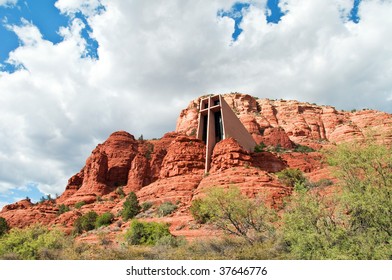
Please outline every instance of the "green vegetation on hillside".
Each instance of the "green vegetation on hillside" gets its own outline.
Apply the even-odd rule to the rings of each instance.
[[[203,222],[209,221],[210,222],[227,233],[241,237],[251,244],[258,242],[263,242],[273,237],[275,233],[275,228],[273,225],[277,218],[276,213],[265,205],[260,201],[256,199],[250,199],[242,194],[238,188],[234,187],[230,187],[229,189],[225,190],[221,188],[212,188],[208,190],[206,197],[200,200],[195,200],[191,208],[191,212],[194,216],[196,220]]]
[[[130,225],[130,227],[125,234],[125,238],[128,244],[133,245],[154,245],[161,239],[165,237],[169,237],[171,236],[168,225],[163,223],[151,222],[142,222],[137,220],[133,220]]]
[[[4,234],[9,230],[9,227],[7,222],[5,218],[1,217],[0,218],[0,237]]]
[[[74,241],[73,236],[68,236],[56,229],[48,229],[38,225],[23,229],[8,229],[7,222],[0,218],[0,259],[392,259],[392,149],[369,141],[366,145],[353,143],[341,145],[325,153],[326,159],[335,173],[338,183],[334,188],[336,193],[325,195],[323,187],[333,184],[329,179],[310,184],[298,169],[287,169],[277,174],[278,178],[288,186],[293,187],[293,194],[285,201],[283,210],[278,213],[265,206],[262,199],[245,197],[236,186],[225,189],[212,187],[200,198],[193,201],[190,211],[197,222],[222,230],[227,234],[219,238],[187,242],[171,235],[167,224],[132,220],[126,233],[120,239],[120,246],[106,247],[108,243],[94,244],[87,244]],[[92,211],[78,218],[75,223],[75,231],[79,233],[112,223],[113,216],[108,212],[100,216]],[[123,207],[134,216],[141,210],[135,195],[129,195]],[[95,229],[100,231],[109,229]]]
[[[134,192],[130,192],[127,197],[123,205],[123,209],[121,214],[124,221],[131,219],[137,215],[141,209],[141,205],[140,207],[136,194]]]

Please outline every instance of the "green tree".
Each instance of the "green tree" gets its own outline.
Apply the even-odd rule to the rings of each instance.
[[[98,217],[98,214],[94,211],[89,211],[89,212],[77,218],[74,223],[74,232],[77,234],[79,234],[83,232],[84,231],[89,231],[94,229],[96,224],[96,221]]]
[[[228,233],[236,235],[245,238],[249,243],[253,243],[257,241],[264,241],[271,238],[275,235],[275,228],[273,224],[277,218],[276,212],[266,206],[261,200],[251,199],[241,194],[240,190],[235,187],[230,187],[229,189],[217,188],[212,188],[207,191],[206,196],[200,200],[198,207],[201,211],[200,216],[205,217],[209,217],[209,219],[214,225]]]
[[[98,228],[102,226],[110,225],[112,222],[114,217],[112,213],[108,212],[106,212],[101,215],[97,217],[95,224],[95,227]]]
[[[299,259],[348,259],[349,257],[344,250],[347,240],[345,224],[346,216],[343,215],[336,211],[337,203],[333,197],[325,197],[316,193],[312,193],[305,189],[301,189],[293,194],[289,204],[285,207],[283,233],[290,258]]]
[[[130,227],[125,234],[125,238],[130,245],[154,245],[161,239],[168,236],[171,236],[168,225],[164,223],[150,222],[143,222],[136,220],[132,220]]]
[[[374,139],[370,138],[364,143],[351,143],[340,145],[334,150],[327,153],[327,158],[330,165],[335,167],[335,174],[339,178],[343,191],[341,199],[345,212],[349,215],[348,228],[348,234],[350,237],[350,245],[347,249],[354,258],[363,259],[392,259],[392,148],[385,145],[378,144]]]
[[[309,259],[392,259],[392,151],[390,147],[377,144],[372,140],[365,143],[352,143],[340,145],[333,150],[326,152],[327,162],[333,167],[341,188],[336,195],[323,196],[318,192],[305,189],[298,189],[294,194],[285,211],[283,229],[284,237],[292,258]]]
[[[134,192],[130,192],[123,205],[123,209],[121,214],[124,221],[131,219],[137,215],[141,209],[141,205],[140,207],[136,194]]]
[[[5,218],[1,217],[0,218],[0,236],[1,236],[6,233],[9,229],[8,223],[7,222]]]

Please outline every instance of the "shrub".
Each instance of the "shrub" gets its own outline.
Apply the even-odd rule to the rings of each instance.
[[[116,193],[121,197],[123,197],[121,198],[125,197],[125,192],[124,194],[123,187],[121,186],[116,189]]]
[[[205,208],[202,200],[201,199],[197,199],[193,201],[191,207],[190,206],[190,211],[192,215],[196,222],[204,224],[205,223],[211,219],[210,214],[208,210],[208,209]]]
[[[158,215],[159,217],[163,217],[168,215],[172,213],[178,208],[177,205],[176,205],[171,202],[163,202],[158,208]]]
[[[322,196],[321,192],[299,192],[291,198],[291,202],[285,210],[283,228],[285,242],[292,258],[309,259],[390,259],[392,255],[391,241],[392,237],[392,177],[392,149],[384,145],[378,145],[374,139],[370,140],[360,145],[354,142],[340,145],[326,153],[328,163],[336,168],[335,171],[341,187],[337,195]]]
[[[114,217],[112,213],[108,212],[106,212],[101,215],[97,217],[95,224],[95,227],[98,228],[102,226],[110,225],[111,224]]]
[[[143,202],[141,206],[141,208],[143,211],[147,211],[149,209],[153,206],[153,203],[149,201],[145,201],[147,202]]]
[[[292,258],[297,259],[345,259],[349,257],[343,251],[346,236],[343,217],[336,216],[334,212],[336,205],[332,200],[328,201],[317,194],[313,194],[309,192],[299,192],[292,197],[290,202],[285,209],[283,233],[285,242]]]
[[[227,190],[220,188],[212,188],[208,190],[206,197],[202,199],[196,204],[198,209],[202,209],[202,214],[209,217],[210,220],[214,225],[228,233],[244,238],[248,243],[252,244],[258,241],[264,241],[274,236],[275,232],[275,228],[273,224],[276,220],[277,216],[274,211],[266,207],[262,201],[251,199],[241,194],[240,190],[235,187],[231,187]]]
[[[70,208],[67,206],[63,204],[62,204],[58,206],[60,207],[59,208],[57,212],[57,215],[60,215],[69,211],[70,211]]]
[[[151,222],[141,222],[137,220],[132,220],[130,227],[125,234],[125,238],[129,245],[154,245],[162,238],[166,236],[171,236],[168,225],[163,223]]]
[[[8,223],[7,222],[5,218],[1,217],[0,218],[0,236],[1,236],[6,233],[9,229]]]
[[[77,202],[75,205],[75,208],[78,209],[79,209],[86,204],[84,201],[79,201],[81,202]]]
[[[158,240],[155,245],[167,248],[174,248],[178,247],[183,246],[187,243],[186,239],[182,236],[180,237],[176,237],[172,235],[165,235]]]
[[[130,192],[123,205],[123,209],[121,214],[124,221],[131,219],[137,215],[141,208],[138,201],[136,194],[134,192]]]
[[[310,183],[309,186],[311,188],[325,187],[330,186],[334,184],[332,180],[328,179],[324,179],[326,178],[322,179],[318,180],[320,181]]]
[[[11,229],[9,233],[3,236],[0,240],[0,258],[26,259],[57,259],[60,251],[68,246],[68,240],[63,232],[56,229],[48,230],[47,228],[40,225],[34,225],[24,229],[16,229],[18,228]]]
[[[259,144],[254,147],[254,152],[257,153],[263,152],[266,147],[266,145],[262,142],[259,143]]]
[[[302,153],[308,153],[316,151],[312,148],[307,146],[302,146],[304,145],[297,144],[294,150],[294,151]]]
[[[280,181],[285,185],[290,187],[294,187],[296,185],[301,185],[306,183],[306,179],[301,171],[298,169],[287,168],[277,173],[276,174]]]
[[[269,147],[269,151],[278,153],[282,153],[286,151],[285,148],[282,147],[281,144],[277,144],[276,146],[271,146]]]
[[[92,211],[89,212],[82,216],[77,218],[74,223],[74,232],[77,234],[79,234],[83,232],[84,231],[89,231],[95,228],[95,226],[98,215],[96,212]]]
[[[145,153],[145,157],[148,159],[151,159],[151,154],[153,153],[154,149],[154,145],[151,143],[147,143],[147,148]]]

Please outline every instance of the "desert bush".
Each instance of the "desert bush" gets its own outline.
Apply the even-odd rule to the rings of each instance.
[[[275,235],[275,228],[273,224],[277,218],[275,211],[266,207],[261,200],[251,199],[241,194],[240,190],[236,187],[231,187],[226,190],[222,188],[212,188],[207,191],[206,196],[200,200],[198,208],[202,210],[202,216],[208,216],[213,224],[227,233],[242,237],[249,243],[259,242],[263,242]]]
[[[168,215],[172,213],[178,208],[177,205],[176,205],[171,202],[163,202],[158,208],[158,215],[159,217],[163,217]]]
[[[157,259],[177,259],[181,260],[185,259],[190,260],[244,260],[279,259],[287,258],[281,243],[274,239],[261,243],[259,242],[251,244],[241,237],[231,236],[226,236],[226,237],[202,239],[197,239],[188,243],[182,243],[178,246],[172,247],[163,247],[162,249],[158,246],[154,247]]]
[[[277,173],[276,174],[280,181],[285,185],[294,188],[295,185],[304,184],[306,184],[307,181],[302,172],[298,169],[287,168]]]
[[[74,225],[74,233],[79,234],[83,232],[84,231],[89,231],[95,228],[97,217],[98,219],[98,215],[96,212],[92,211],[91,211],[79,217],[75,220]]]
[[[63,204],[59,205],[59,208],[57,212],[57,215],[60,215],[69,211],[70,211],[70,208],[66,205]]]
[[[0,236],[1,236],[6,233],[8,232],[9,228],[8,224],[5,218],[1,217],[0,218]]]
[[[263,152],[266,147],[266,145],[262,142],[259,143],[259,144],[254,147],[254,152],[257,153]]]
[[[120,186],[116,189],[116,195],[117,193],[120,197],[124,198],[122,197],[125,197],[125,191],[124,193],[123,188],[124,187]]]
[[[151,222],[141,222],[137,220],[132,220],[130,227],[125,234],[125,238],[128,244],[133,245],[154,245],[162,238],[166,236],[171,236],[168,225],[163,223]]]
[[[197,199],[193,200],[190,208],[189,209],[191,213],[196,222],[203,224],[209,221],[211,217],[210,216],[209,210],[205,208],[203,201],[200,199]]]
[[[158,240],[155,245],[159,247],[163,247],[167,250],[170,250],[170,248],[174,248],[186,245],[187,242],[185,238],[183,237],[176,237],[172,235],[165,235]]]
[[[309,183],[309,187],[311,188],[315,188],[324,187],[330,186],[334,184],[332,180],[328,179],[320,179],[319,181],[315,182]]]
[[[336,201],[328,200],[328,198],[320,196],[316,193],[312,193],[305,191],[301,191],[292,196],[291,201],[285,208],[283,233],[291,258],[298,259],[345,259],[349,257],[345,253],[341,254],[343,250],[346,231],[344,227],[345,216],[335,216]]]
[[[295,152],[306,153],[314,152],[315,150],[313,148],[306,146],[298,144],[297,144],[294,149]]]
[[[293,196],[285,211],[283,227],[284,238],[291,258],[304,259],[390,259],[392,255],[392,249],[391,245],[392,235],[392,148],[377,144],[373,140],[361,144],[355,143],[343,144],[326,153],[328,163],[333,166],[337,177],[342,188],[337,195],[322,196],[319,192],[305,190],[297,193]]]
[[[121,214],[124,221],[131,219],[137,215],[141,208],[138,201],[136,194],[134,192],[130,192],[123,205],[123,209]]]
[[[112,213],[108,212],[106,212],[96,218],[95,224],[95,228],[98,228],[102,226],[106,226],[111,224],[114,217]]]
[[[147,202],[143,202],[141,205],[141,209],[144,211],[147,211],[149,209],[153,206],[153,203],[150,201],[145,201]]]
[[[335,174],[338,178],[340,184],[343,188],[343,194],[340,196],[343,213],[348,213],[348,227],[349,245],[347,250],[350,254],[350,257],[361,259],[390,259],[392,256],[392,246],[391,246],[392,234],[392,147],[382,144],[377,144],[377,140],[370,138],[364,143],[357,143],[341,144],[334,150],[327,153],[327,159],[329,164],[335,168]]]
[[[84,201],[80,201],[78,202],[74,205],[76,209],[79,209],[86,204]]]
[[[0,239],[0,258],[15,259],[57,259],[60,251],[69,245],[69,241],[63,232],[56,229],[48,230],[47,228],[40,225],[34,225],[24,229],[18,229],[16,228],[12,229]]]

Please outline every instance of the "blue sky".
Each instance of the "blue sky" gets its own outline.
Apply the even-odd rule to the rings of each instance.
[[[81,19],[86,26],[83,31],[82,36],[87,40],[88,44],[86,50],[86,56],[97,58],[97,54],[98,42],[91,38],[88,33],[92,31],[86,20],[86,16],[80,12],[71,16],[63,14],[54,5],[56,0],[20,0],[14,5],[0,6],[0,16],[2,23],[0,27],[0,37],[1,41],[0,48],[0,63],[3,64],[3,69],[8,72],[15,72],[15,66],[6,62],[10,52],[17,48],[21,43],[15,33],[9,27],[13,25],[22,25],[23,19],[26,20],[36,26],[41,32],[43,39],[47,40],[55,44],[57,44],[63,40],[63,38],[59,33],[59,28],[68,26],[71,20],[75,17]]]
[[[0,0],[0,206],[27,196],[37,200],[44,194],[60,194],[64,189],[68,178],[80,170],[92,149],[115,130],[126,130],[137,136],[143,134],[146,138],[161,137],[165,132],[174,130],[178,113],[193,99],[205,93],[245,92],[258,97],[292,99],[331,105],[344,110],[371,108],[392,112],[392,42],[390,38],[392,6],[391,1],[334,0],[306,0],[198,1],[48,0]]]
[[[20,45],[19,39],[16,35],[9,27],[11,25],[21,25],[23,18],[38,27],[44,39],[56,44],[62,41],[63,37],[58,32],[60,27],[64,27],[68,25],[71,19],[75,17],[80,18],[86,25],[83,31],[83,38],[88,41],[86,56],[98,58],[98,42],[90,37],[91,27],[88,25],[86,17],[83,13],[79,12],[71,16],[63,14],[54,5],[57,0],[19,0],[16,5],[12,5],[0,6],[0,17],[2,21],[0,28],[0,37],[1,41],[0,48],[0,62],[8,73],[15,71],[14,66],[7,63],[9,53]],[[217,15],[221,17],[229,17],[235,21],[234,29],[232,35],[233,40],[236,41],[242,30],[239,26],[242,20],[244,12],[250,8],[251,2],[235,2],[228,11],[223,9],[218,11]],[[284,14],[279,6],[280,0],[268,0],[266,4],[266,22],[272,24],[278,24]],[[358,10],[361,0],[355,0],[349,14],[347,19],[357,23],[359,22]],[[105,6],[100,6],[103,11]]]

